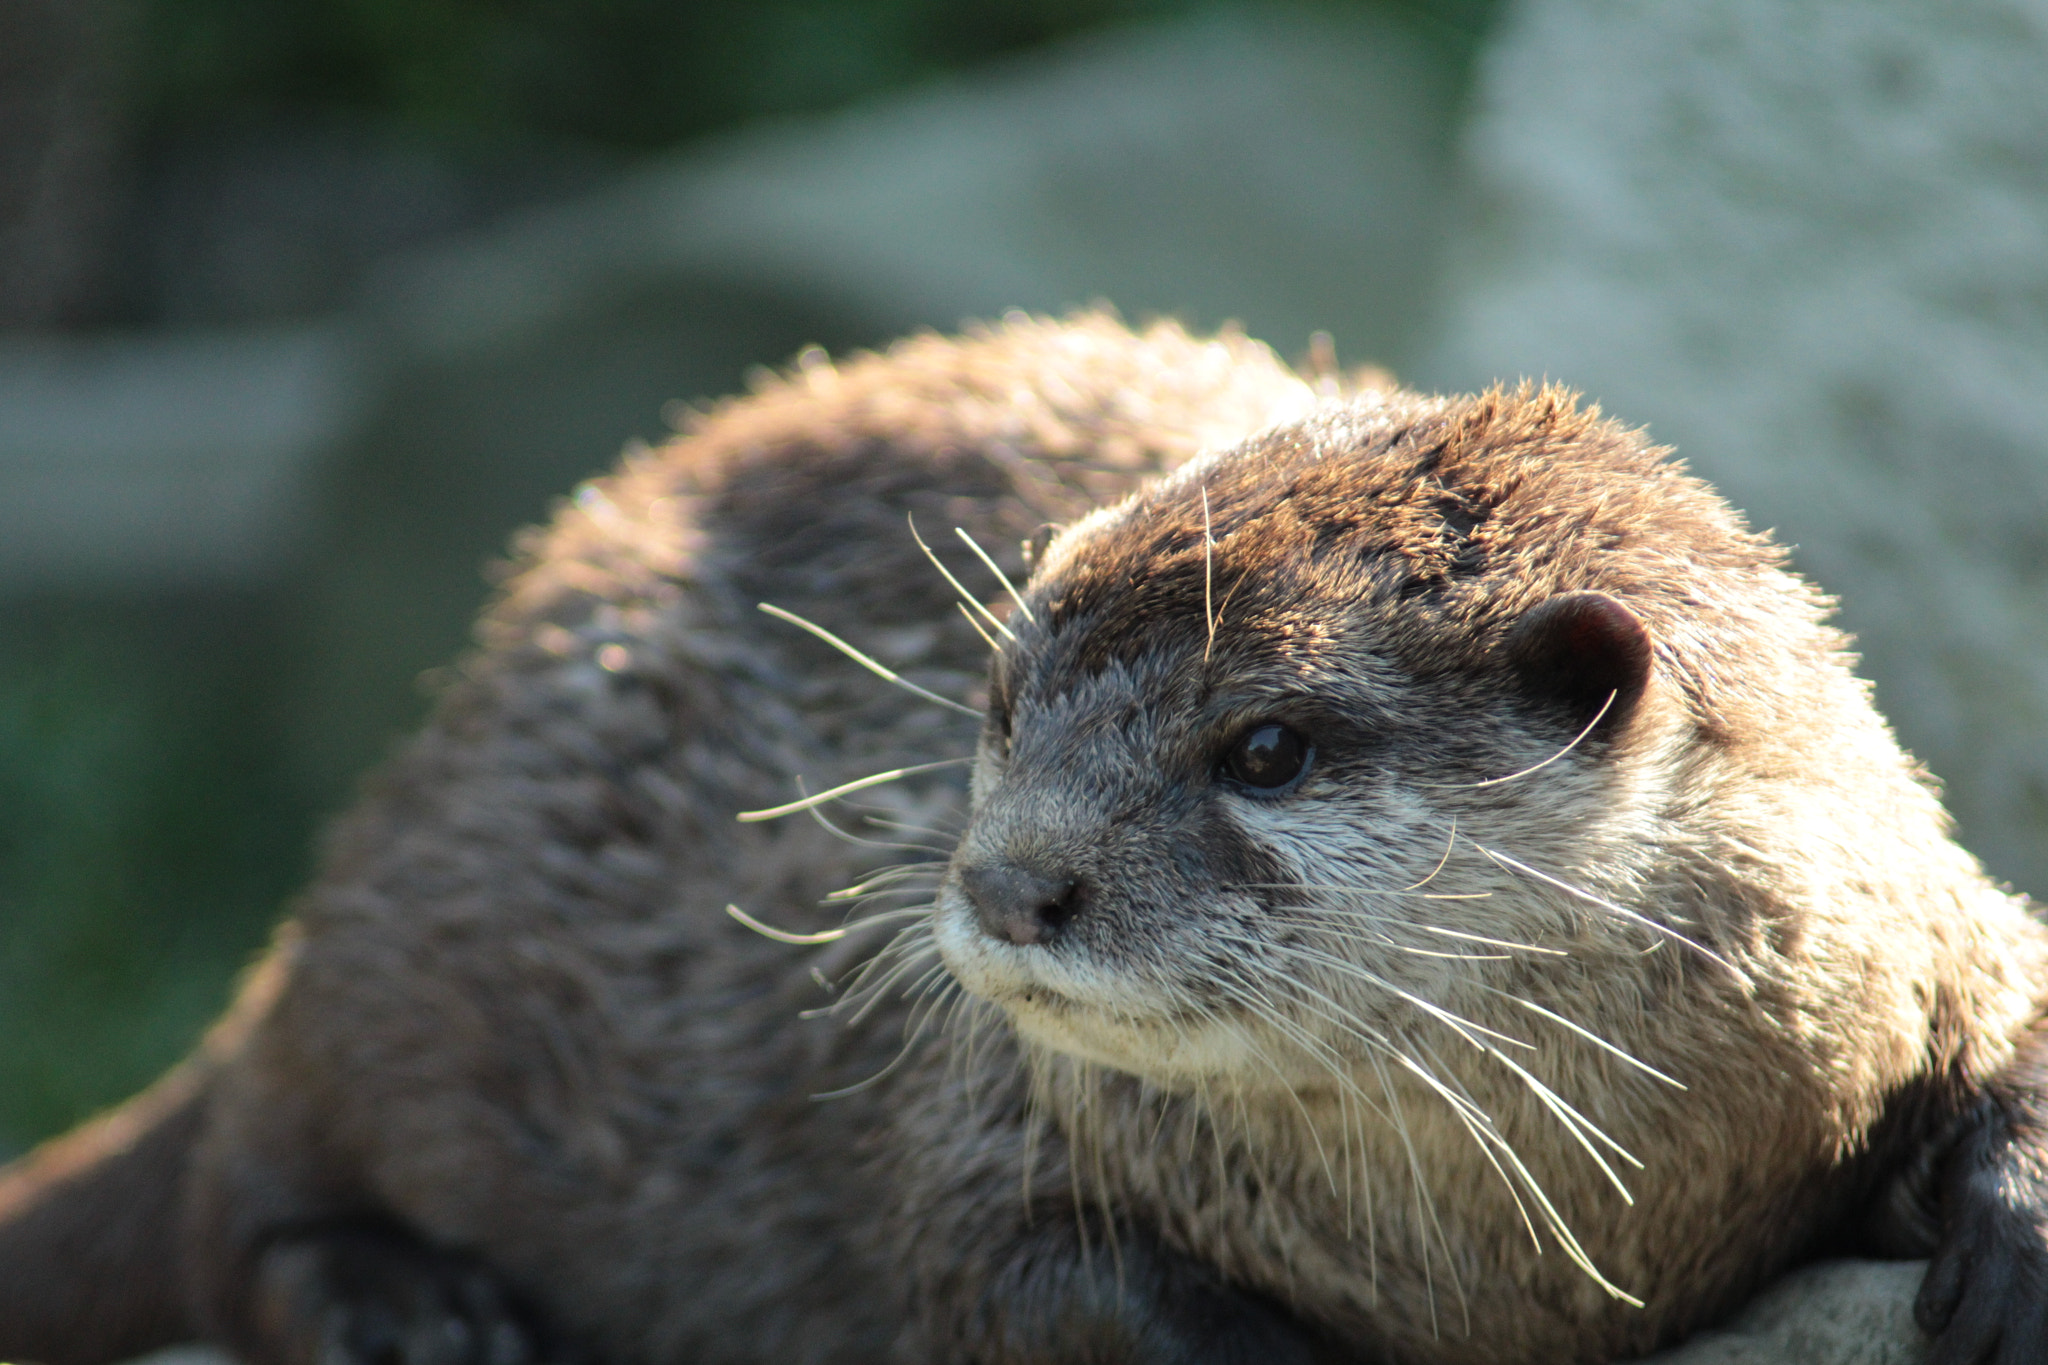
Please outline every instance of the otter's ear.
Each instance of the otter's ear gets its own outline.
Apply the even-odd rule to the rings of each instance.
[[[1602,732],[1612,730],[1629,716],[1648,685],[1653,659],[1652,639],[1640,619],[1619,600],[1598,591],[1581,591],[1557,595],[1525,613],[1510,630],[1504,646],[1507,659],[1531,697],[1565,707],[1579,726],[1587,725],[1598,715]]]

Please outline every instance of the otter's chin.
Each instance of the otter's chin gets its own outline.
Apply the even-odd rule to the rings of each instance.
[[[1167,1085],[1188,1084],[1254,1072],[1258,1065],[1254,1050],[1235,1021],[1172,1009],[1168,1002],[1150,1000],[1146,985],[1105,969],[1081,970],[1044,960],[1043,951],[994,942],[974,926],[969,915],[940,913],[935,922],[935,940],[946,968],[969,993],[1003,1008],[1022,1038],[1039,1047]]]
[[[1168,1089],[1227,1081],[1240,1082],[1260,1076],[1258,1057],[1243,1029],[1231,1020],[1184,1017],[1155,1020],[1112,1018],[1051,996],[1037,994],[999,1001],[1023,1039],[1033,1044],[1083,1061],[1125,1072]]]

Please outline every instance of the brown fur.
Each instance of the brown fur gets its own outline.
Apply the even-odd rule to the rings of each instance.
[[[47,1145],[0,1175],[0,1219],[10,1243],[34,1252],[33,1262],[8,1267],[14,1274],[0,1275],[0,1323],[8,1324],[7,1351],[10,1358],[35,1361],[117,1360],[181,1338],[191,1332],[181,1295],[178,1196],[192,1143],[204,1116],[197,1073],[185,1068],[118,1110]]]
[[[1020,1017],[1029,1036],[1113,1068],[1094,1078],[1048,1059],[1052,1089],[1102,1155],[1106,1199],[1190,1254],[1403,1361],[1606,1359],[1647,1350],[1720,1312],[1867,1202],[1900,1125],[1924,1134],[2008,1058],[2042,981],[2042,931],[1950,842],[1934,796],[1873,711],[1820,598],[1705,488],[1641,439],[1551,389],[1447,400],[1395,395],[1334,410],[1191,469],[1056,540],[1028,600],[1039,620],[999,660],[997,695],[1021,737],[1039,713],[1037,751],[988,748],[956,864],[1049,857],[1095,892],[1074,921],[1109,926],[1069,956],[989,945],[955,882],[939,898],[939,941],[955,974]],[[1267,884],[1359,880],[1314,871],[1350,847],[1385,892],[1420,883],[1473,901],[1330,899],[1369,915],[1423,914],[1467,932],[1569,951],[1444,966],[1415,935],[1386,950],[1328,933],[1264,895],[1201,874],[1165,893],[1163,866],[1228,844],[1208,795],[1212,757],[1252,720],[1291,717],[1328,738],[1321,782],[1236,822],[1256,849],[1274,846],[1263,827],[1320,820],[1306,873],[1283,856]],[[1579,728],[1531,698],[1506,661],[1513,627],[1556,595],[1592,589],[1626,604],[1655,641],[1650,687],[1623,722],[1525,781],[1486,785],[1555,756]],[[1647,1304],[1606,1297],[1537,1218],[1539,1257],[1503,1176],[1439,1094],[1388,1064],[1402,1051],[1440,1072],[1498,1122],[1603,1275]],[[1644,1163],[1630,1208],[1518,1076],[1474,1054],[1462,1031],[1392,995],[1397,986],[1483,1028],[1541,1044],[1520,1060]],[[1226,971],[1273,988],[1329,1058],[1302,1066],[1298,1040],[1245,1018],[1249,985],[1219,1004],[1209,988]],[[1536,1000],[1685,1083],[1660,1086],[1560,1029],[1544,1033],[1510,997]],[[1303,944],[1371,966],[1384,988],[1320,971]],[[1189,1049],[1181,1007],[1225,1019],[1223,1040]],[[1248,1168],[1284,1211],[1251,1216],[1234,1184]],[[1576,896],[1488,860],[1484,845],[1591,893]],[[1592,895],[1686,934],[1699,952],[1593,904]],[[1160,1149],[1199,1153],[1222,1142],[1228,1161],[1161,1161]],[[1395,1040],[1388,1051],[1360,1046],[1352,1019]],[[1292,987],[1313,978],[1345,1020]],[[1375,1102],[1405,1117],[1407,1130],[1357,1111]],[[1089,722],[1120,709],[1117,744]],[[1206,824],[1170,828],[1193,800]]]
[[[165,1218],[65,1262],[33,1219],[0,1220],[0,1351],[83,1364],[194,1328],[262,1362],[311,1359],[356,1249],[417,1238],[422,1276],[454,1282],[487,1268],[546,1349],[616,1362],[1269,1359],[1315,1350],[1440,1362],[1601,1360],[1671,1339],[1839,1230],[2010,1058],[2048,952],[2033,922],[1948,841],[1939,806],[1872,711],[1817,597],[1707,491],[1632,434],[1547,389],[1443,400],[1377,393],[1325,405],[1260,347],[1087,317],[914,342],[839,366],[811,362],[582,491],[527,551],[430,724],[346,818],[202,1092],[153,1142],[192,1145],[148,1197],[180,1211],[183,1284],[132,1281],[129,1326],[106,1342],[80,1337],[76,1280],[163,1254]],[[1524,1063],[1642,1159],[1628,1208],[1525,1087],[1462,1057],[1454,1073],[1537,1171],[1601,1274],[1647,1302],[1626,1307],[1548,1243],[1538,1255],[1501,1180],[1440,1096],[1359,1056],[1349,1083],[1308,1062],[1173,1054],[1132,1008],[1046,1018],[1019,959],[988,955],[964,928],[957,870],[1027,838],[1063,838],[1104,892],[1093,922],[1133,931],[1082,964],[1097,983],[1189,999],[1239,1028],[1221,993],[1201,999],[1189,923],[1261,933],[1242,886],[1293,866],[1258,821],[1176,788],[1192,826],[1134,798],[1206,762],[1204,706],[1233,687],[1269,699],[1327,686],[1388,745],[1355,768],[1392,774],[1515,857],[1697,939],[1704,955],[1468,852],[1443,860],[1440,883],[1494,899],[1428,903],[1439,925],[1546,942],[1564,955],[1396,964],[1446,1009],[1541,1044]],[[1016,546],[1045,522],[1072,522],[1042,564],[990,686],[1032,759],[987,733],[970,804],[964,767],[871,789],[827,812],[882,848],[847,842],[804,817],[735,825],[733,816],[872,771],[973,753],[976,722],[897,691],[755,605],[774,602],[862,646],[924,688],[980,704],[988,650],[908,535],[907,515],[963,583],[990,585],[951,528],[964,527],[1020,577]],[[1531,782],[1453,791],[1542,761],[1575,732],[1519,698],[1501,663],[1514,622],[1555,593],[1588,588],[1625,602],[1655,639],[1654,678],[1630,712]],[[859,931],[811,958],[735,924],[728,903],[789,931],[829,930],[846,910],[825,897],[910,858],[870,904],[938,911]],[[1662,1086],[1561,1029],[1543,1032],[1479,985],[1540,1000],[1687,1085]],[[1448,1058],[1456,1033],[1382,997],[1346,1004]],[[1416,882],[1447,842],[1387,817],[1386,868]],[[11,1176],[26,1208],[65,1189],[49,1155]],[[910,926],[847,1006],[809,1018],[867,960]],[[1115,510],[1088,515],[1197,455],[1247,442]],[[1408,1127],[1363,1122],[1345,1083],[1373,1086]],[[955,976],[1023,1021],[961,997],[929,951],[933,928]],[[1045,1048],[1058,1030],[1113,1068]]]

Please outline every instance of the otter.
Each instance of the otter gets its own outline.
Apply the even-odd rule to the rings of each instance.
[[[537,1365],[538,1361],[1573,1362],[1623,1359],[1708,1324],[1796,1259],[1849,1249],[1934,1257],[1916,1309],[1943,1362],[2034,1360],[2048,1352],[2048,932],[1951,840],[1936,794],[1876,713],[1821,595],[1669,454],[1553,387],[1438,399],[1286,367],[1255,342],[1087,315],[914,340],[837,365],[817,352],[584,488],[534,535],[426,726],[330,833],[319,876],[196,1055],[144,1095],[0,1174],[0,1358],[87,1365],[199,1335],[258,1365]]]

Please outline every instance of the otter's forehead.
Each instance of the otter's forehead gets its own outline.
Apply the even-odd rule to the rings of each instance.
[[[1276,670],[1330,668],[1335,651],[1362,643],[1422,672],[1468,669],[1485,658],[1518,615],[1558,592],[1606,591],[1656,620],[1675,608],[1703,575],[1774,570],[1779,552],[1745,530],[1719,498],[1636,432],[1579,407],[1568,391],[1526,388],[1451,399],[1382,393],[1264,433],[1239,447],[1203,457],[1149,491],[1075,526],[1054,542],[1029,593],[1036,625],[1023,642],[1039,687],[1054,687],[1110,666],[1166,655]]]

